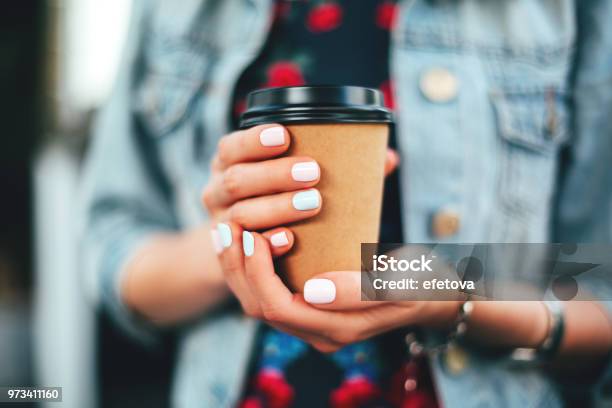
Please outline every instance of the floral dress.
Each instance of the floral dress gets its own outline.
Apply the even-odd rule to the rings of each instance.
[[[236,125],[246,106],[246,97],[249,92],[262,88],[307,85],[353,85],[377,88],[384,94],[385,104],[392,110],[395,106],[392,91],[393,84],[389,77],[389,36],[393,26],[396,10],[395,1],[387,0],[332,1],[320,0],[276,0],[273,20],[267,41],[256,60],[243,73],[235,89],[231,121]],[[350,345],[330,355],[323,355],[295,337],[266,327],[261,329],[241,404],[242,408],[330,407],[337,408],[380,407],[428,408],[437,406],[428,370],[422,368],[415,374],[415,364],[405,364],[405,347],[401,332],[393,332],[378,338]],[[397,173],[386,179],[380,238],[382,242],[402,242],[400,202]],[[418,379],[419,388],[406,391],[405,380],[407,375]],[[394,147],[395,141],[392,134],[390,144]]]

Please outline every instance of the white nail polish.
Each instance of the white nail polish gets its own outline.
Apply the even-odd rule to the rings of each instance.
[[[292,201],[293,206],[296,210],[303,211],[311,210],[316,209],[320,206],[320,196],[318,190],[312,189],[297,193],[293,196]]]
[[[325,304],[333,302],[336,296],[336,287],[332,280],[316,278],[306,281],[303,292],[304,298],[308,303],[315,304]]]
[[[252,234],[251,233],[247,231],[243,231],[243,238],[242,236],[243,244],[243,251],[245,256],[249,257],[253,255],[254,251],[254,238]]]
[[[220,240],[224,248],[229,248],[232,244],[232,233],[231,228],[226,224],[220,223],[217,225],[217,229],[220,236]]]
[[[289,241],[286,233],[284,232],[280,232],[273,234],[270,238],[270,240],[271,244],[275,247],[281,247],[285,246],[289,244]]]
[[[221,253],[223,251],[223,247],[221,241],[221,239],[218,230],[214,228],[210,230],[212,243],[214,249],[217,254]]]
[[[284,132],[284,128],[280,127],[270,127],[272,128],[267,128],[263,130],[260,134],[260,143],[264,146],[269,147],[280,146],[284,144],[285,142]]]
[[[318,164],[313,161],[311,162],[307,162],[297,163],[292,166],[291,173],[292,177],[295,181],[304,182],[314,181],[319,177],[320,171]]]

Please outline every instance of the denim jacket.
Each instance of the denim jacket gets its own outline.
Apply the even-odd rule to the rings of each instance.
[[[612,242],[612,2],[603,0],[515,0],[511,1],[445,0],[403,0],[392,37],[390,67],[396,93],[398,142],[403,164],[400,169],[405,237],[411,242]],[[98,117],[93,141],[88,155],[83,186],[83,261],[101,302],[127,330],[142,337],[151,333],[121,302],[118,289],[124,264],[142,243],[156,233],[187,229],[207,220],[199,195],[209,176],[209,163],[219,138],[229,131],[228,111],[236,79],[264,45],[272,14],[272,0],[164,0],[136,3],[133,23],[121,72],[112,96]],[[232,311],[208,316],[182,330],[172,401],[177,407],[231,407],[239,397],[257,323]],[[538,368],[516,367],[504,359],[469,350],[462,370],[448,370],[442,356],[432,357],[432,370],[441,403],[447,407],[506,406],[561,406],[559,387]],[[456,232],[436,236],[432,221],[453,214]],[[597,282],[588,282],[601,299],[612,299],[612,288]],[[452,79],[452,88],[429,83],[437,71]]]

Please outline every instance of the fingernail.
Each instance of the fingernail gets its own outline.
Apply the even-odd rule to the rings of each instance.
[[[243,240],[243,249],[245,256],[250,257],[254,252],[254,240],[253,236],[250,232],[246,231],[243,231],[242,242]]]
[[[316,180],[319,176],[320,171],[317,163],[313,161],[311,162],[307,162],[297,163],[292,166],[291,173],[292,177],[295,181],[306,182],[312,181]]]
[[[280,146],[284,144],[285,142],[284,132],[284,128],[280,127],[270,127],[272,128],[267,128],[263,130],[260,134],[260,141],[262,145],[267,147]]]
[[[221,241],[220,235],[217,229],[213,228],[210,232],[211,232],[211,236],[212,244],[214,249],[217,254],[221,253],[223,251],[223,247]]]
[[[220,236],[221,242],[223,247],[226,248],[230,247],[232,243],[232,233],[231,228],[226,224],[220,223],[217,225],[217,229]]]
[[[318,208],[320,205],[320,196],[317,190],[313,189],[301,192],[294,195],[292,199],[292,203],[294,208],[301,211],[312,210]]]
[[[319,278],[317,279],[311,279],[305,282],[303,294],[304,298],[308,303],[315,304],[324,304],[334,302],[336,295],[336,288],[332,280]]]
[[[289,241],[286,233],[284,232],[280,232],[273,234],[270,238],[270,240],[271,244],[275,247],[281,247],[285,246],[289,244]]]

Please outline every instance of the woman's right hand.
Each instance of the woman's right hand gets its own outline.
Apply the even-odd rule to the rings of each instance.
[[[210,181],[203,190],[202,201],[213,222],[232,221],[249,231],[260,231],[312,217],[320,212],[322,203],[321,196],[315,187],[319,182],[321,174],[319,165],[314,159],[306,156],[296,157],[278,157],[288,150],[291,142],[289,133],[283,126],[276,124],[266,124],[243,130],[236,131],[221,138],[211,164],[212,174]],[[399,161],[398,154],[389,149],[385,163],[386,176],[395,169]]]
[[[320,180],[320,168],[316,161],[309,157],[278,157],[288,150],[290,143],[290,135],[284,127],[276,124],[268,124],[234,132],[223,137],[219,142],[217,151],[212,161],[212,178],[203,191],[203,202],[213,221],[232,221],[249,230],[263,230],[308,218],[318,214],[321,208],[321,195],[314,187]]]

